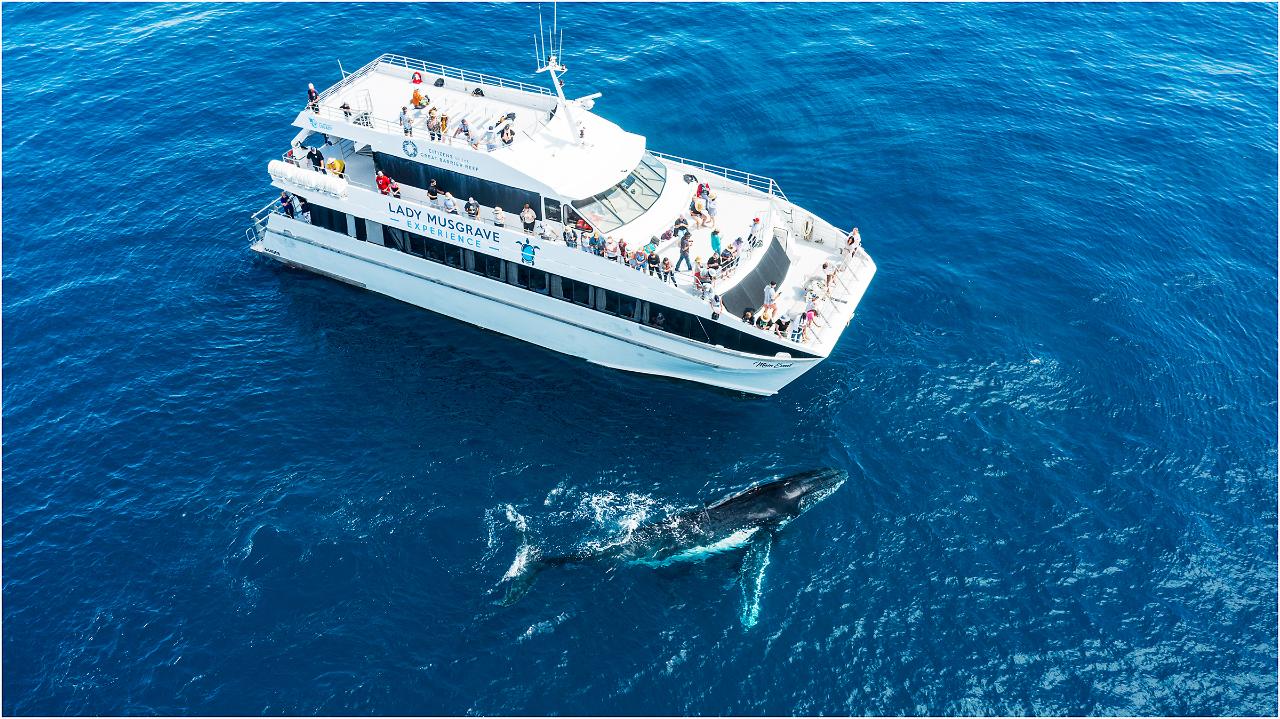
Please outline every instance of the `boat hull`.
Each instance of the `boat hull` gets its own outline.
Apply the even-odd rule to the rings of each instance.
[[[822,358],[761,357],[700,343],[545,295],[537,294],[502,282],[307,225],[291,222],[289,230],[269,226],[250,247],[265,257],[382,294],[454,319],[610,368],[652,375],[666,376],[756,395],[772,395],[818,364]]]

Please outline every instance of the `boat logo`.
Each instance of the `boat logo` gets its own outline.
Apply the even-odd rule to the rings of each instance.
[[[402,145],[402,149],[405,155],[410,158],[418,156],[418,149],[416,144],[411,140],[405,140]]]
[[[525,240],[516,244],[521,247],[522,261],[526,264],[533,266],[535,254],[540,247],[534,244],[529,240]]]

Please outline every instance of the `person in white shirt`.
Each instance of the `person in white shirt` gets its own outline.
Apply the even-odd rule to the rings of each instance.
[[[776,281],[772,281],[763,289],[764,301],[762,307],[762,315],[766,312],[772,314],[777,312],[776,297],[777,299],[777,285]]]
[[[494,218],[494,224],[499,227],[505,227],[505,214],[500,206],[495,206],[493,210]]]
[[[451,193],[445,191],[443,202],[444,209],[451,214],[459,214],[459,212],[457,204]]]

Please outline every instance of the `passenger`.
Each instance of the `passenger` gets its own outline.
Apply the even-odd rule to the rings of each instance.
[[[467,142],[473,149],[477,149],[478,145],[473,136],[467,120],[463,118],[453,134],[453,137],[457,137],[460,133],[463,135]]]
[[[428,104],[428,100],[421,92],[420,88],[415,87],[410,101],[412,106],[417,110],[420,110]]]
[[[307,156],[312,166],[313,170],[323,173],[325,172],[323,168],[325,160],[324,156],[320,149],[316,147],[312,147],[308,149]]]
[[[284,214],[292,220],[294,217],[295,212],[292,199],[287,191],[282,191],[279,201]]]
[[[326,168],[329,173],[340,178],[345,177],[345,160],[336,157],[329,160],[326,164]]]
[[[659,274],[660,266],[660,258],[656,250],[646,253],[648,272],[650,276],[656,276]]]
[[[761,329],[768,329],[772,325],[773,317],[773,311],[768,308],[762,308],[757,315],[756,320],[756,326]]]
[[[439,207],[439,195],[440,191],[438,185],[437,180],[433,178],[430,180],[428,190],[428,197],[430,205],[437,208]]]
[[[802,338],[807,342],[814,321],[817,315],[816,304],[816,297],[810,293],[807,297],[804,311],[802,327]]]
[[[348,122],[351,120],[352,114],[352,108],[348,102],[344,101],[340,106],[340,109],[343,111],[344,117]]]
[[[450,192],[444,192],[443,207],[447,213],[457,215],[459,212],[457,204]]]
[[[705,204],[706,213],[710,221],[712,228],[716,227],[716,216],[717,212],[716,205],[716,193],[710,192],[706,199]]]
[[[610,261],[621,262],[621,255],[620,255],[618,243],[613,236],[608,236],[606,239],[604,249],[604,257]]]
[[[686,232],[683,237],[679,240],[679,257],[675,266],[675,271],[679,272],[682,262],[688,270],[694,269],[690,260],[690,254],[692,247],[692,240],[691,235]]]
[[[474,197],[469,197],[464,207],[466,214],[472,219],[478,219],[480,206],[475,200]]]
[[[602,240],[598,232],[592,232],[589,242],[589,248],[594,255],[603,256]]]
[[[489,125],[482,139],[485,144],[486,151],[491,152],[495,151],[497,147],[495,140],[494,125]]]
[[[399,118],[399,122],[403,129],[404,135],[411,137],[413,133],[413,122],[407,111],[407,107],[402,107],[402,111]]]
[[[732,245],[732,250],[735,256],[741,256],[745,250],[746,246],[742,238],[740,237],[735,239]]]
[[[632,257],[631,265],[632,269],[643,272],[647,264],[647,258],[642,250],[637,250]]]
[[[493,211],[494,215],[494,224],[499,227],[505,227],[505,214],[500,206],[495,206]]]
[[[781,338],[785,338],[791,323],[789,316],[784,313],[775,318],[773,330],[776,335]]]
[[[654,254],[657,250],[658,238],[652,236],[648,243],[641,248],[648,254]]]
[[[748,308],[749,309],[745,309],[742,317],[742,321],[746,324],[751,325],[755,324],[755,323],[752,311]]]
[[[400,187],[397,182],[392,178],[389,183],[389,187],[390,195],[395,198],[401,198],[401,191]]]
[[[501,140],[504,145],[511,145],[516,137],[513,129],[508,123],[502,130],[500,137]]]
[[[654,319],[653,324],[655,328],[661,329],[665,329],[665,317],[660,311]]]
[[[825,279],[824,290],[827,295],[831,295],[831,288],[836,276],[836,269],[831,266],[830,262],[824,262],[822,266],[822,271]]]
[[[855,226],[846,239],[846,243],[841,250],[842,259],[847,267],[860,248],[861,240],[859,230]]]
[[[724,308],[720,295],[714,295],[711,304],[712,313],[710,317],[714,320],[718,320],[720,316],[723,312]]]
[[[308,106],[314,113],[319,114],[319,94],[312,83],[308,83]]]
[[[710,236],[710,241],[712,252],[718,254],[722,251],[721,242],[721,237],[719,231],[715,229],[713,229]]]
[[[298,204],[298,219],[309,223],[311,220],[309,203],[305,197],[297,196]]]
[[[434,108],[430,112],[426,125],[429,135],[430,141],[443,141],[443,128],[442,121]]]
[[[577,247],[577,240],[576,235],[571,227],[566,225],[563,229],[562,238],[567,247]]]
[[[704,227],[710,224],[711,221],[706,212],[706,201],[703,197],[699,196],[694,198],[693,203],[693,209],[691,213],[693,220],[697,222],[699,227]]]
[[[751,242],[757,239],[761,229],[760,217],[754,217],[749,231],[748,238]]]
[[[386,195],[390,195],[390,178],[385,175],[383,171],[378,170],[375,179],[376,184],[381,194]]]
[[[709,269],[719,269],[721,265],[721,258],[719,254],[713,253],[709,257],[705,266]]]
[[[624,262],[626,258],[630,257],[630,252],[625,239],[619,241],[618,245],[620,254]]]
[[[526,233],[532,233],[537,219],[536,213],[531,207],[529,203],[525,203],[520,215],[523,224],[523,228]]]
[[[764,287],[763,296],[762,312],[766,311],[773,312],[777,312],[776,298],[777,300],[777,285],[776,281],[771,281],[768,285]]]
[[[660,278],[663,282],[670,281],[673,285],[678,287],[675,277],[675,271],[669,258],[663,258],[662,263]]]
[[[709,195],[710,191],[710,187],[709,183],[699,183],[696,189],[695,193],[695,197],[702,197],[705,199]]]

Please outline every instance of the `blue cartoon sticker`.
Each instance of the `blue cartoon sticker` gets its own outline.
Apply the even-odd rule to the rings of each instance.
[[[541,248],[534,244],[529,240],[526,239],[516,244],[521,247],[522,261],[531,266],[535,264],[534,259],[536,251]]]

